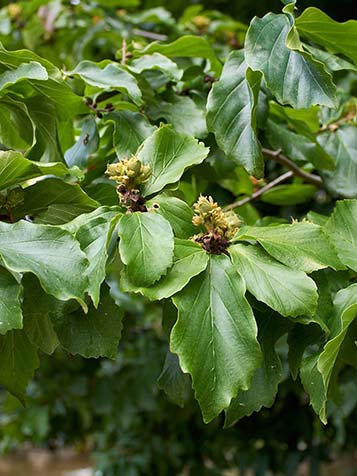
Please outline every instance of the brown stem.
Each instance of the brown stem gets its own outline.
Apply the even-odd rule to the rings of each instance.
[[[125,65],[127,57],[127,43],[125,38],[124,37],[122,41],[121,56],[121,64]]]
[[[296,164],[281,153],[281,150],[274,151],[263,147],[262,151],[264,155],[268,158],[272,159],[292,171],[294,175],[303,178],[307,182],[311,183],[319,187],[323,185],[322,179],[317,175],[306,172],[298,167]]]
[[[258,198],[267,191],[284,181],[290,178],[294,175],[293,171],[288,171],[275,179],[262,188],[255,192],[250,196],[235,202],[231,204],[224,207],[224,210],[230,210],[244,205]]]
[[[138,29],[134,29],[133,32],[135,35],[144,37],[145,38],[152,39],[150,40],[164,41],[168,39],[167,35],[159,34],[152,32],[144,30]]]

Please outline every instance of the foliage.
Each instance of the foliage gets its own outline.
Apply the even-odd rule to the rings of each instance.
[[[97,467],[107,476],[115,476],[122,473],[135,475],[170,474],[181,475],[188,471],[206,476],[221,475],[224,470],[239,468],[243,471],[252,468],[261,475],[269,468],[278,474],[293,474],[301,460],[310,460],[312,468],[329,457],[327,450],[340,448],[342,443],[347,451],[355,448],[355,413],[348,414],[355,403],[355,384],[346,373],[341,386],[343,397],[339,411],[333,410],[327,428],[315,419],[307,401],[301,394],[298,383],[286,379],[288,372],[284,367],[284,380],[281,384],[277,401],[273,408],[264,410],[240,421],[238,425],[222,430],[223,419],[219,418],[208,424],[204,424],[197,404],[186,387],[184,394],[186,405],[182,410],[169,401],[155,383],[165,359],[166,343],[156,323],[161,310],[157,305],[143,305],[136,299],[128,303],[131,309],[130,322],[125,326],[122,344],[116,360],[84,359],[79,356],[69,356],[60,351],[51,356],[44,356],[35,380],[30,383],[27,394],[28,407],[23,409],[11,395],[2,398],[0,428],[2,450],[8,450],[30,440],[33,444],[54,448],[64,445],[75,445],[79,448],[92,448]],[[285,361],[287,347],[284,342],[278,345],[278,355]]]
[[[25,402],[25,390],[39,364],[38,351],[52,354],[57,347],[86,358],[115,357],[122,330],[129,326],[132,294],[150,310],[150,300],[162,311],[162,326],[167,336],[167,359],[158,383],[172,400],[187,407],[190,384],[206,424],[224,412],[226,426],[273,404],[284,376],[281,357],[274,349],[282,339],[288,340],[290,375],[300,379],[315,412],[326,424],[330,408],[342,401],[346,374],[353,380],[357,366],[356,331],[357,216],[356,119],[356,48],[357,22],[339,23],[312,7],[296,18],[292,1],[281,12],[254,18],[248,27],[216,12],[188,6],[178,23],[163,7],[139,12],[108,7],[102,2],[66,6],[57,1],[13,3],[1,10],[0,32],[6,47],[0,46],[0,194],[0,311],[0,383],[21,401]]]

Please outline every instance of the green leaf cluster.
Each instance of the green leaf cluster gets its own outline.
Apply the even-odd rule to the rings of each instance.
[[[273,403],[285,374],[278,344],[285,338],[289,349],[290,374],[301,381],[317,414],[326,423],[329,401],[337,401],[339,378],[349,368],[356,369],[357,186],[356,81],[356,20],[339,24],[314,7],[296,17],[292,1],[279,13],[269,13],[245,26],[211,12],[187,9],[178,23],[164,10],[106,12],[117,2],[73,6],[73,28],[66,29],[59,15],[43,32],[38,9],[20,2],[18,12],[1,9],[0,35],[7,47],[0,45],[0,219],[0,383],[24,403],[26,387],[38,365],[41,352],[52,354],[57,347],[87,358],[115,358],[126,318],[131,318],[123,297],[135,293],[141,306],[158,300],[164,319],[156,325],[167,333],[167,357],[158,384],[171,398],[183,406],[190,381],[206,423],[226,411],[226,426]],[[34,28],[53,41],[53,51],[35,35],[31,44],[30,26],[21,30],[17,39],[4,27],[34,14]],[[141,180],[116,183],[105,172],[114,168],[137,173],[122,166],[130,162],[146,171]],[[60,10],[68,20],[71,12],[62,6]]]

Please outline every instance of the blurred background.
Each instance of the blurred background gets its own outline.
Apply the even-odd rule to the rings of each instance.
[[[213,0],[184,2],[180,0],[171,0],[165,7],[172,11],[175,15],[179,15],[183,8],[190,4],[193,5],[198,3],[209,9],[215,9],[248,23],[254,15],[261,16],[270,11],[279,12],[281,9],[281,0],[261,0],[258,2],[253,2],[249,0],[239,0],[234,2],[227,0]],[[313,6],[321,9],[338,21],[345,21],[349,19],[357,17],[357,3],[353,0],[342,0],[338,1],[324,0],[298,0],[297,5],[300,10]],[[145,8],[150,8],[164,4],[158,0],[149,0],[144,2]]]
[[[147,9],[162,6],[171,11],[177,18],[187,6],[201,4],[206,9],[214,9],[230,15],[242,21],[249,22],[254,15],[262,15],[269,11],[273,11],[277,12],[281,10],[281,0],[261,0],[257,3],[250,0],[237,0],[233,2],[229,0],[207,0],[203,1],[191,0],[170,0],[168,3],[161,0],[144,0],[140,2],[141,9]],[[323,10],[335,19],[339,21],[345,21],[349,19],[355,19],[357,16],[357,6],[355,0],[341,0],[337,1],[325,0],[299,0],[297,3],[298,8],[302,10],[308,7],[313,6]],[[114,2],[110,1],[98,2],[104,5],[116,4],[120,8],[124,8],[138,6],[138,2],[134,0],[128,0],[121,2]],[[20,2],[12,2],[0,1],[0,7],[5,6],[11,3],[22,3]],[[89,4],[92,2],[81,1],[82,4]],[[76,1],[62,3],[76,4]],[[34,0],[28,3],[39,4]],[[44,4],[49,2],[40,2]]]
[[[287,367],[287,345],[284,339],[278,342],[278,349],[285,368],[285,379],[280,387],[279,396],[273,407],[244,419],[229,429],[223,429],[223,418],[218,418],[208,425],[203,424],[200,412],[187,384],[183,390],[185,406],[180,409],[160,388],[160,378],[167,350],[167,340],[161,325],[163,307],[148,302],[142,298],[123,295],[118,288],[118,279],[113,272],[111,287],[117,303],[126,310],[124,335],[115,361],[85,359],[58,351],[52,356],[42,355],[41,366],[27,392],[27,407],[23,408],[15,398],[0,389],[0,476],[7,476],[147,476],[230,476],[247,475],[356,476],[357,409],[357,385],[346,375],[341,387],[340,406],[329,406],[329,424],[325,427],[314,414],[300,385],[289,378]],[[217,49],[225,52],[227,35],[230,47],[239,47],[244,40],[245,27],[253,16],[281,10],[282,4],[279,0],[241,0],[171,1],[164,4],[162,0],[87,1],[34,0],[26,2],[0,2],[0,40],[7,49],[30,48],[59,66],[71,67],[82,59],[114,58],[123,37],[141,41],[136,31],[142,29],[169,39],[183,33],[202,33],[202,27],[191,19],[199,16],[210,19],[210,26],[204,26],[217,42]],[[356,0],[300,0],[297,5],[300,11],[309,6],[319,7],[336,20],[343,21],[357,16]],[[281,213],[289,216],[298,214],[290,208]]]

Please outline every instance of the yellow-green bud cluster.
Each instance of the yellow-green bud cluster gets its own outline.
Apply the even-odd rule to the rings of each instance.
[[[133,156],[133,157],[111,164],[108,164],[106,172],[109,178],[117,182],[118,186],[122,185],[128,190],[135,189],[148,180],[151,174],[151,170],[149,166],[143,165],[137,157]]]
[[[221,207],[210,197],[200,196],[198,200],[194,205],[195,216],[193,218],[193,224],[197,226],[203,225],[209,233],[217,233],[223,238],[229,240],[237,233],[240,223],[238,216],[232,211],[223,211]]]
[[[197,28],[202,29],[207,28],[210,24],[211,22],[209,18],[202,15],[199,15],[192,18],[192,22]]]
[[[11,19],[14,19],[20,16],[22,12],[22,7],[19,5],[15,3],[10,3],[7,8],[8,8],[8,13]]]

